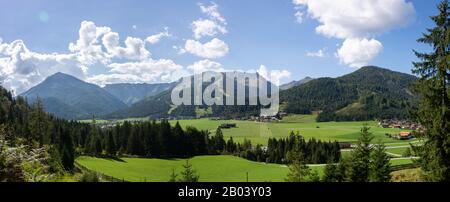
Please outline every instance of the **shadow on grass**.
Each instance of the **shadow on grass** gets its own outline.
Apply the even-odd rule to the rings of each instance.
[[[121,163],[125,163],[127,162],[122,159],[118,157],[114,156],[109,156],[105,157],[102,157],[107,160],[121,162]]]

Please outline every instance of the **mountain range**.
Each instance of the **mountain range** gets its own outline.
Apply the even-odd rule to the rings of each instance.
[[[133,104],[147,97],[156,95],[173,87],[175,83],[149,84],[117,84],[107,85],[103,88],[93,84],[88,83],[69,75],[61,73],[55,73],[36,86],[19,95],[25,97],[30,103],[34,103],[39,98],[42,102],[45,110],[61,118],[70,119],[87,119],[92,117],[93,115],[99,117],[124,109]]]
[[[253,115],[258,115],[260,106],[190,106],[173,106],[171,102],[171,92],[177,83],[146,84],[117,84],[107,85],[102,88],[93,84],[90,84],[68,75],[58,73],[49,77],[44,81],[21,95],[33,103],[39,97],[43,102],[45,110],[59,117],[69,119],[83,119],[95,116],[107,119],[118,119],[132,117],[193,117],[206,116],[215,117],[219,116],[232,118]],[[321,112],[318,118],[319,121],[370,120],[377,118],[403,118],[408,116],[408,109],[416,105],[414,96],[409,87],[418,79],[411,75],[372,66],[368,66],[360,69],[350,74],[335,78],[323,78],[313,79],[309,77],[280,86],[280,102],[284,112],[306,114],[316,111]]]
[[[141,84],[135,84],[123,83],[121,84],[111,84],[107,85],[102,89],[104,89],[111,94],[116,97],[129,106],[130,106],[148,97],[154,96],[164,91],[166,91],[174,87],[175,87],[176,83],[170,83],[148,84],[145,83]]]

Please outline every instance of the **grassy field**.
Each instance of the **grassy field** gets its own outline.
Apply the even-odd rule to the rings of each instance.
[[[199,156],[191,159],[190,162],[197,171],[200,176],[200,181],[205,182],[245,182],[247,171],[249,174],[249,181],[254,182],[282,182],[287,177],[288,169],[285,165],[271,164],[266,164],[254,162],[232,156]],[[177,174],[182,170],[182,166],[187,161],[182,159],[165,160],[157,159],[123,158],[122,161],[118,161],[107,159],[103,159],[88,157],[80,157],[75,161],[88,168],[117,178],[135,182],[145,181],[152,182],[165,182],[169,180],[169,176],[174,168]],[[320,166],[312,169],[321,170]]]
[[[391,166],[403,165],[408,164],[412,164],[413,162],[413,160],[409,158],[402,158],[398,159],[395,159],[391,160]]]
[[[243,142],[244,139],[248,139],[252,141],[252,143],[266,145],[268,138],[280,138],[287,137],[291,131],[298,132],[306,138],[313,138],[324,140],[352,142],[355,142],[359,136],[359,132],[362,126],[366,123],[371,128],[371,132],[376,136],[374,143],[379,142],[399,144],[403,143],[408,144],[408,141],[401,141],[392,139],[385,136],[386,133],[395,134],[406,130],[386,128],[380,128],[376,121],[356,122],[331,122],[319,123],[315,121],[317,115],[292,115],[285,117],[281,122],[265,123],[250,121],[221,120],[217,121],[206,119],[182,120],[178,121],[184,127],[193,126],[199,129],[208,130],[213,134],[219,125],[226,123],[237,123],[237,128],[223,130],[224,135],[227,139],[232,136],[237,142]],[[150,120],[147,118],[127,118],[129,119],[118,120],[118,122],[129,121],[143,121]],[[99,123],[108,122],[105,120],[95,120]],[[80,121],[89,123],[93,120],[82,120]],[[171,121],[174,125],[177,121]]]
[[[387,152],[399,155],[403,155],[408,148],[404,147],[400,147],[402,148],[392,148],[386,149],[386,153]]]
[[[307,139],[314,138],[324,140],[355,142],[359,136],[359,131],[364,124],[368,124],[371,128],[371,132],[376,136],[374,143],[380,142],[389,143],[401,143],[406,141],[395,140],[385,136],[386,133],[393,134],[397,134],[404,130],[387,128],[380,128],[376,121],[360,122],[334,122],[316,123],[314,115],[294,115],[285,117],[283,121],[274,123],[263,123],[251,121],[245,121],[223,120],[215,121],[207,119],[183,120],[178,121],[183,127],[192,126],[205,130],[210,130],[213,134],[218,126],[224,123],[237,123],[237,128],[223,130],[224,136],[227,138],[232,136],[236,141],[241,142],[246,138],[252,141],[253,143],[267,145],[267,138],[278,138],[287,137],[291,131],[298,132]],[[172,121],[173,125],[177,121]]]
[[[276,164],[267,164],[255,162],[232,156],[198,156],[189,160],[200,176],[200,182],[246,182],[246,173],[248,172],[250,182],[284,182],[289,171],[288,166]],[[186,163],[186,159],[173,159],[169,160],[159,159],[129,158],[122,158],[121,161],[89,157],[80,157],[75,160],[89,169],[120,179],[124,179],[128,181],[139,182],[165,182],[169,180],[169,176],[174,168],[177,174],[183,169],[182,165]],[[408,164],[412,162],[410,159],[398,159],[390,161],[392,165]],[[310,168],[317,171],[321,176],[325,165],[311,165]]]

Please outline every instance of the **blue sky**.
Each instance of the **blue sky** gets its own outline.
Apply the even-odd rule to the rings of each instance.
[[[367,64],[380,66],[407,73],[411,72],[411,63],[415,58],[411,49],[426,50],[424,46],[417,44],[416,40],[426,28],[433,26],[428,16],[437,14],[436,5],[438,0],[425,1],[421,0],[322,0],[313,2],[306,0],[216,0],[212,1],[186,0],[154,0],[150,1],[132,0],[63,0],[0,0],[0,76],[5,86],[20,92],[41,81],[47,76],[57,71],[65,72],[94,83],[101,84],[119,82],[159,82],[171,80],[178,75],[167,75],[175,71],[188,74],[195,70],[211,69],[224,70],[261,70],[261,64],[280,78],[282,83],[307,77],[336,77],[356,70],[359,64]],[[79,31],[83,20],[92,23],[97,27],[107,27],[109,32],[117,33],[120,37],[119,44],[108,52],[102,43],[103,36],[99,36],[96,40],[106,58],[87,62],[82,59],[92,52],[79,46],[70,51],[69,43],[76,44],[80,38]],[[199,20],[213,22],[216,29],[197,37],[194,33],[193,23]],[[361,13],[350,14],[339,19],[326,18],[339,11],[324,10],[320,7],[334,7],[348,11],[362,7]],[[127,49],[124,40],[128,37],[139,39],[132,45],[141,44],[148,53],[138,52]],[[27,53],[17,62],[11,47],[21,43],[27,50],[18,50]],[[383,16],[377,21],[371,18],[361,24],[355,23],[362,16],[375,16]],[[147,42],[146,37],[162,34],[156,43]],[[201,46],[216,39],[210,46],[215,50],[214,54],[207,48]],[[364,61],[353,61],[362,57],[359,53],[369,50]],[[320,25],[326,25],[326,30],[322,32],[315,31]],[[392,7],[390,13],[384,15],[377,13]],[[366,8],[365,2],[369,2],[369,6],[382,8],[378,9]],[[193,50],[186,45],[189,40],[193,43]],[[301,24],[295,14],[302,13]],[[143,71],[151,71],[143,78]],[[153,69],[142,68],[147,64]],[[212,8],[206,12],[201,8]],[[346,49],[339,55],[339,49]],[[22,42],[13,44],[17,39]],[[334,30],[336,24],[341,27]],[[116,77],[107,77],[113,73]],[[12,50],[7,53],[7,46]],[[343,48],[346,41],[349,45]]]

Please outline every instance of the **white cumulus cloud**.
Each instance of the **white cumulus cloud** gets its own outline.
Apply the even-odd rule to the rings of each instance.
[[[77,54],[79,61],[86,65],[90,65],[98,63],[106,64],[109,60],[108,56],[103,52],[101,44],[99,42],[99,38],[103,35],[112,31],[109,27],[97,27],[94,22],[88,21],[82,21],[79,31],[79,39],[74,43],[69,43],[69,50],[73,53]]]
[[[169,37],[172,36],[169,32],[167,27],[166,27],[164,32],[161,32],[157,34],[153,35],[150,36],[146,38],[146,42],[151,43],[149,44],[154,44],[158,43],[161,39],[165,37]]]
[[[322,58],[326,56],[325,51],[327,50],[324,48],[322,49],[317,50],[319,51],[312,52],[308,52],[305,54],[309,57],[317,57]]]
[[[217,21],[225,25],[227,24],[227,23],[224,17],[220,14],[218,5],[216,3],[212,2],[211,1],[211,5],[205,5],[201,3],[199,5],[202,12],[203,13],[207,15],[212,19]]]
[[[341,47],[338,56],[342,63],[352,66],[363,64],[367,64],[381,52],[382,43],[372,38],[396,28],[408,25],[411,21],[415,19],[415,11],[413,3],[405,0],[292,0],[297,12],[306,12],[308,17],[317,20],[320,25],[315,29],[317,33],[329,37],[337,38],[345,40],[343,44],[347,47]],[[362,49],[368,49],[362,54],[357,51]],[[362,55],[366,57],[359,59],[354,59]],[[352,48],[352,44],[357,45]],[[361,47],[366,45],[369,47]]]
[[[220,63],[206,59],[207,60],[202,60],[198,61],[191,65],[186,68],[194,72],[194,74],[196,74],[206,72],[224,72],[225,70]]]
[[[411,22],[415,15],[415,10],[413,4],[404,0],[294,0],[293,3],[297,6],[305,6],[310,17],[317,20],[320,24],[316,29],[317,32],[326,36],[339,38],[364,37],[371,36],[375,34],[379,34],[390,30],[397,27],[406,25]]]
[[[161,33],[150,37],[145,40],[133,37],[126,37],[122,47],[118,32],[113,32],[110,27],[98,26],[93,22],[89,21],[82,21],[78,33],[79,37],[76,41],[68,45],[68,53],[40,53],[34,52],[28,49],[22,40],[16,40],[10,43],[5,43],[0,38],[0,81],[1,85],[19,94],[25,91],[41,82],[47,77],[58,72],[66,73],[91,82],[102,85],[109,83],[128,82],[153,82],[168,81],[183,75],[187,71],[183,67],[168,59],[155,59],[151,58],[151,53],[145,47],[146,41],[149,43],[155,43],[163,37],[169,36],[167,29]],[[98,66],[109,67],[109,71],[99,75],[90,75],[88,69],[93,66]]]
[[[296,11],[296,13],[294,15],[296,19],[296,22],[300,24],[302,24],[304,19],[304,13],[300,11]]]
[[[357,68],[368,65],[368,61],[372,60],[383,50],[383,45],[378,41],[374,39],[366,39],[353,38],[349,39],[346,39],[343,44],[341,48],[338,49],[337,54],[338,58],[339,58],[341,63]]]
[[[115,32],[109,32],[103,36],[102,41],[107,51],[110,55],[108,56],[112,57],[123,58],[133,60],[144,60],[150,57],[151,53],[145,48],[145,43],[142,39],[138,38],[131,37],[127,37],[125,41],[125,47],[122,47],[119,45],[120,41],[119,34]]]
[[[219,58],[224,56],[229,52],[229,48],[227,44],[223,41],[219,39],[215,38],[209,42],[202,44],[201,42],[194,40],[188,40],[186,41],[184,49],[185,51],[197,56],[210,59]]]
[[[61,72],[73,75],[79,78],[84,78],[87,67],[79,59],[76,54],[56,54],[58,53],[48,54],[38,53],[30,51],[22,40],[15,40],[9,44],[7,43],[0,44],[0,81],[2,86],[8,89],[15,91],[16,94],[19,94],[42,81],[47,77],[58,72]]]
[[[228,44],[218,38],[214,38],[210,41],[205,43],[200,42],[201,37],[215,37],[218,33],[225,34],[228,32],[226,27],[227,23],[225,19],[219,12],[217,4],[213,2],[209,5],[205,5],[201,3],[198,4],[202,12],[207,15],[210,19],[199,19],[195,21],[191,24],[192,31],[195,39],[188,39],[185,43],[184,48],[174,46],[174,49],[178,51],[179,54],[189,53],[203,58],[209,59],[213,59],[222,57],[226,55],[229,51]]]
[[[225,34],[227,31],[226,27],[223,26],[219,24],[214,21],[207,19],[200,19],[195,21],[194,21],[191,26],[192,26],[192,30],[196,39],[199,39],[204,36],[214,36],[219,33]]]
[[[281,84],[281,80],[283,79],[290,78],[291,74],[289,71],[285,70],[270,70],[264,65],[260,65],[259,69],[257,71],[258,74],[262,76],[267,80],[278,86]]]

